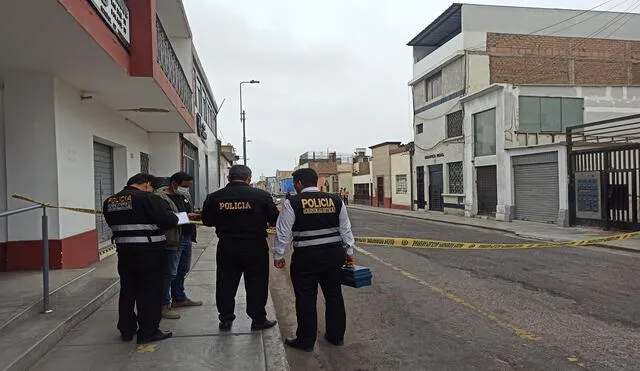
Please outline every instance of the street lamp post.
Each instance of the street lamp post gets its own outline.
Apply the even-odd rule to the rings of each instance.
[[[246,167],[247,163],[247,157],[246,144],[247,142],[246,138],[245,115],[245,111],[243,110],[242,99],[242,88],[243,84],[258,84],[261,82],[257,80],[249,80],[251,81],[246,81],[240,82],[240,117],[242,125],[243,135],[243,163]]]

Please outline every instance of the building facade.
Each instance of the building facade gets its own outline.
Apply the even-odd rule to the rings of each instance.
[[[458,4],[454,4],[409,43],[414,52],[414,77],[409,83],[413,91],[415,142],[413,161],[414,183],[414,203],[417,208],[471,216],[486,215],[503,221],[522,220],[568,225],[568,178],[565,134],[566,128],[589,122],[640,113],[640,66],[637,62],[640,50],[640,16],[628,14],[623,22],[618,22],[621,13]],[[584,22],[585,17],[592,17],[590,22]]]
[[[54,204],[99,210],[105,198],[121,189],[129,177],[140,171],[167,177],[180,169],[193,173],[197,180],[193,193],[197,204],[218,182],[215,124],[216,105],[211,92],[207,87],[208,107],[202,107],[194,96],[199,82],[207,86],[206,77],[194,52],[191,30],[181,1],[170,0],[111,1],[106,5],[101,2],[73,0],[44,1],[27,0],[18,2],[2,2],[0,9],[0,50],[12,52],[0,54],[0,178],[7,179],[0,184],[0,210],[23,208],[25,203],[10,197],[13,192]],[[49,209],[49,231],[52,268],[75,268],[84,266],[98,260],[100,247],[110,245],[110,230],[101,216]],[[40,216],[35,213],[27,213],[0,220],[0,270],[40,269]],[[204,129],[198,130],[198,117],[203,115]]]
[[[412,210],[411,183],[411,145],[406,145],[390,151],[391,185],[391,201],[390,208],[408,210]]]

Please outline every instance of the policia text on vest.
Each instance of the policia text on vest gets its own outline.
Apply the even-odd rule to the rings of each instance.
[[[355,264],[353,257],[353,247],[355,243],[346,209],[339,196],[323,192],[316,187],[318,176],[314,170],[309,168],[296,170],[292,175],[297,194],[284,202],[277,223],[277,234],[274,249],[274,267],[281,269],[286,266],[284,255],[291,241],[294,249],[291,261],[290,273],[296,300],[296,313],[298,324],[295,338],[285,340],[288,346],[307,351],[312,351],[316,341],[317,331],[317,315],[316,311],[318,286],[321,286],[325,301],[326,311],[325,322],[325,338],[334,345],[343,345],[346,326],[346,314],[342,292],[342,268],[346,261],[350,264]]]
[[[249,168],[241,165],[235,165],[229,171],[229,185],[209,195],[205,200],[202,211],[202,221],[205,226],[215,227],[219,241],[216,253],[216,304],[219,314],[219,328],[224,331],[230,331],[235,317],[235,297],[241,277],[244,275],[247,297],[247,313],[252,320],[252,331],[273,327],[277,322],[268,320],[265,308],[268,297],[269,267],[269,250],[266,238],[268,225],[274,226],[278,215],[278,210],[270,194],[257,188],[252,188],[249,184],[251,173]]]
[[[161,315],[164,268],[164,250],[166,246],[165,230],[177,226],[178,218],[164,201],[151,193],[154,177],[147,174],[137,174],[131,178],[123,190],[107,199],[103,205],[103,213],[106,221],[113,233],[112,238],[118,252],[118,272],[120,276],[119,316],[118,325],[123,340],[129,341],[137,331],[137,342],[141,344],[165,339],[173,335],[159,330]]]

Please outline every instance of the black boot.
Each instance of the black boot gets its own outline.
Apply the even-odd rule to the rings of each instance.
[[[261,323],[252,323],[251,328],[252,331],[255,331],[268,329],[274,327],[277,323],[277,321],[273,320],[269,320],[265,319],[265,321]]]
[[[303,342],[296,338],[292,339],[287,339],[285,340],[285,344],[293,348],[308,352],[312,352],[313,350],[313,346],[308,346],[302,343]]]

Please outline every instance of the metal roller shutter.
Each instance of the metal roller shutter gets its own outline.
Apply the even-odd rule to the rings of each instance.
[[[545,223],[557,223],[559,208],[559,180],[558,171],[557,152],[551,152],[535,155],[514,157],[513,161],[515,192],[515,218],[521,220]]]
[[[113,153],[113,148],[109,146],[94,142],[94,179],[95,201],[95,206],[97,210],[102,210],[102,204],[108,197],[114,194],[114,176]],[[109,241],[111,236],[111,231],[103,217],[100,215],[96,215],[96,226],[99,243]]]

